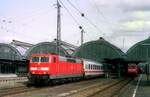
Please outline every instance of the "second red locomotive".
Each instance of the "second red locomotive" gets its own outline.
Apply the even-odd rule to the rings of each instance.
[[[137,76],[139,72],[139,67],[135,64],[131,63],[133,64],[128,64],[128,71],[127,71],[129,76]]]

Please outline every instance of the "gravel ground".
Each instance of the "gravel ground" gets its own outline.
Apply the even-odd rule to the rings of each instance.
[[[0,78],[0,88],[7,88],[19,86],[25,85],[23,84],[28,81],[26,77],[7,77],[9,78],[6,77],[4,78]]]

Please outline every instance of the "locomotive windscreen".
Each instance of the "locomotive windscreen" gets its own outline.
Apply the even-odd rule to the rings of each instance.
[[[32,57],[32,62],[49,62],[49,57]]]
[[[40,57],[32,57],[32,62],[39,62]]]
[[[49,62],[49,57],[41,57],[40,63],[41,62]]]

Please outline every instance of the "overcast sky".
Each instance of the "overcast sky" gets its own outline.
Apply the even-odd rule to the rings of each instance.
[[[73,44],[79,46],[80,44],[80,30],[78,26],[81,25],[84,29],[86,33],[84,33],[84,42],[95,40],[99,39],[99,37],[104,37],[108,41],[125,51],[138,42],[148,38],[150,35],[150,0],[60,0],[63,4],[61,8],[61,36],[62,40]],[[9,43],[14,39],[35,44],[41,42],[48,41],[52,41],[56,36],[56,20],[57,20],[56,0],[0,0],[0,42]],[[84,13],[85,17],[81,17],[80,13]],[[66,11],[66,7],[70,13],[70,14]],[[73,18],[69,15],[72,14]]]

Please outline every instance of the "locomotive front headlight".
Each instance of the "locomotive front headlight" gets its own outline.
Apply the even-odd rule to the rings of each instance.
[[[37,67],[30,67],[30,70],[37,70]]]
[[[41,70],[45,70],[48,71],[49,69],[49,67],[42,67]]]
[[[46,72],[43,73],[46,74]]]

